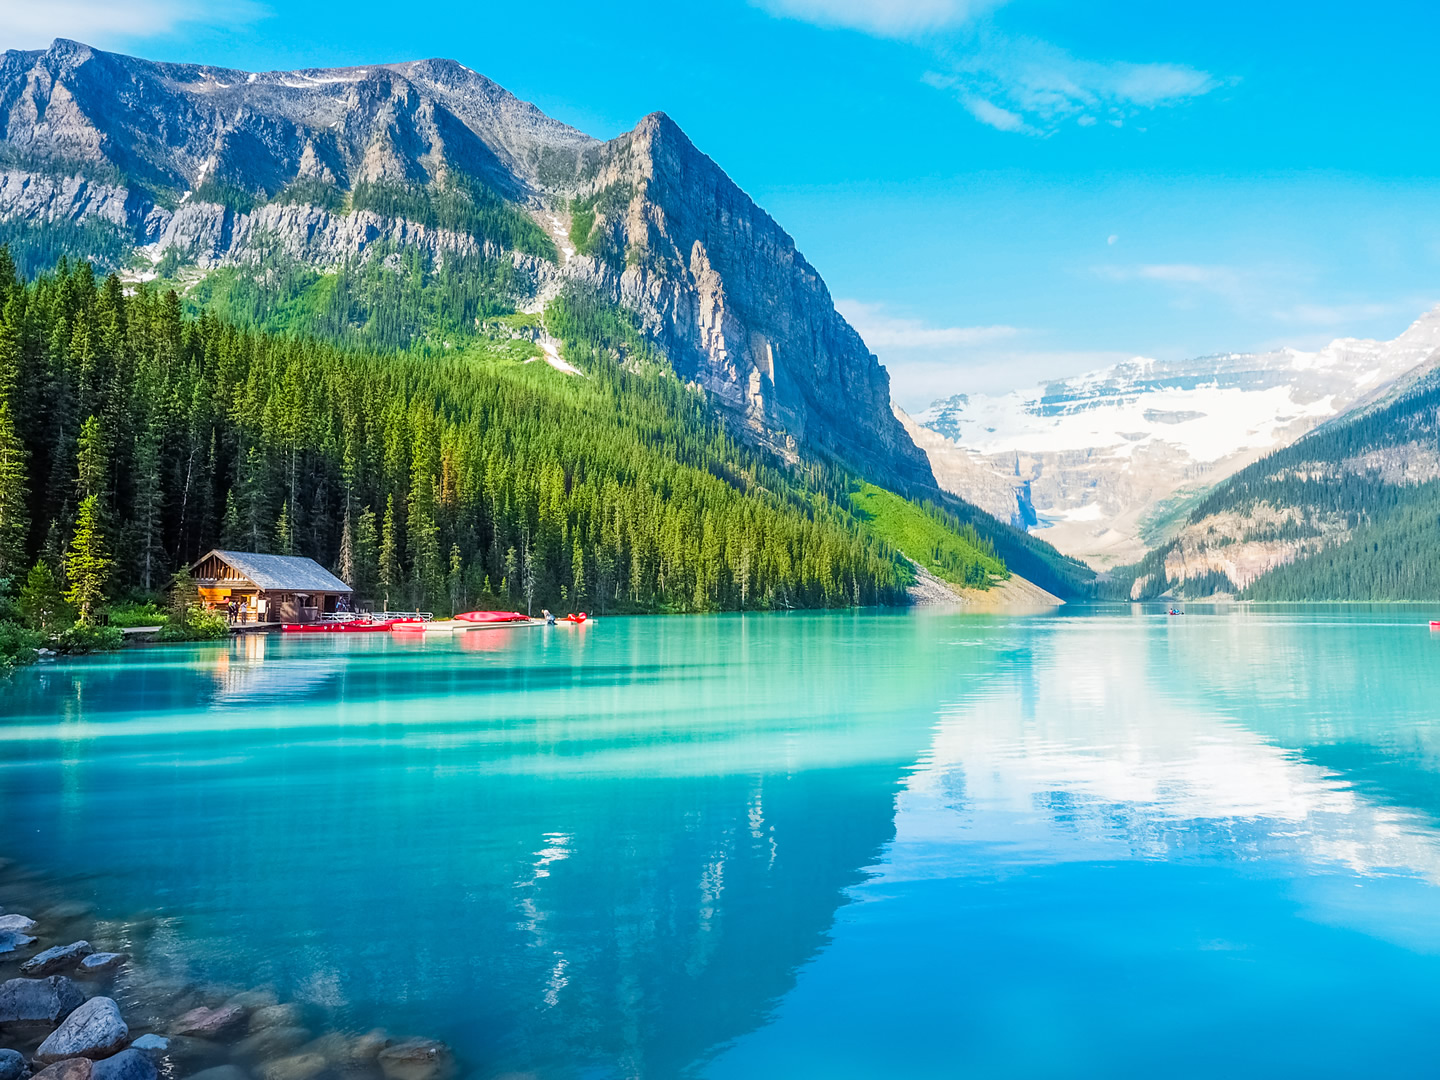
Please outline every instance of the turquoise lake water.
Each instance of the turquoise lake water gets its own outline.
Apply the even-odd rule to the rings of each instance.
[[[1244,610],[1170,618],[1118,608],[1025,618],[883,613],[599,620],[585,627],[491,631],[431,640],[252,638],[228,644],[154,649],[22,670],[0,688],[0,853],[48,874],[113,918],[156,911],[166,930],[151,945],[189,976],[243,985],[270,983],[351,1026],[441,1037],[457,1048],[465,1077],[1140,1077],[1434,1075],[1440,1019],[1440,644],[1416,609]]]

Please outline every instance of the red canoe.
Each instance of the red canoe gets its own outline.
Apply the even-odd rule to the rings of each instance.
[[[1431,621],[1429,625],[1432,630],[1440,630],[1440,621]]]
[[[587,617],[586,613],[581,612],[579,613],[573,613],[566,616],[564,621],[566,621],[578,624],[586,621]]]
[[[526,622],[531,621],[526,615],[516,612],[486,611],[473,611],[459,614],[453,617],[458,621],[482,624]]]

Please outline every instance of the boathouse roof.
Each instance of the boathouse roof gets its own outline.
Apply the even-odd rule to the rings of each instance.
[[[214,558],[264,592],[281,591],[286,592],[351,594],[352,588],[309,557],[274,555],[216,549],[208,553],[194,564],[192,571],[198,579],[208,579],[212,576],[204,572],[207,563]]]

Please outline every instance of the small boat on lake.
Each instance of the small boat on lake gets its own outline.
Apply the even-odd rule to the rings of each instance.
[[[1440,620],[1432,620],[1429,624],[1431,631],[1440,630]]]
[[[565,617],[565,621],[576,624],[581,624],[587,622],[587,616],[584,611],[579,613],[573,613],[569,614]]]

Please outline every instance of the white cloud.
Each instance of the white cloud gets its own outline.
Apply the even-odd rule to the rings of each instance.
[[[1017,339],[1023,339],[1027,331],[1008,325],[964,326],[942,326],[889,313],[885,305],[841,298],[835,304],[890,372],[892,399],[909,411],[923,410],[934,400],[961,392],[997,392],[1027,384],[1025,380],[1074,372],[1072,356],[1060,359],[1053,354],[1031,353],[1016,348]]]
[[[961,25],[999,6],[1005,0],[751,0],[752,4],[774,15],[812,23],[820,26],[851,29],[882,37],[908,37],[927,32]]]
[[[1280,322],[1311,326],[1340,327],[1387,316],[1409,314],[1426,308],[1425,301],[1416,299],[1407,299],[1399,302],[1373,303],[1343,303],[1337,304],[1301,303],[1273,312],[1273,317]]]
[[[1212,92],[1230,82],[1186,65],[1170,63],[1099,62],[1076,57],[1050,43],[1028,38],[1011,39],[988,30],[975,35],[965,48],[953,48],[946,53],[947,70],[926,75],[928,84],[953,92],[962,105],[980,120],[999,130],[1048,135],[1070,120],[1082,127],[1093,127],[1102,119],[1116,128],[1143,110],[1179,105]],[[1008,118],[1003,126],[991,120],[992,115]],[[982,102],[986,109],[977,109],[975,102]]]
[[[6,48],[44,49],[58,36],[96,45],[104,45],[124,39],[170,33],[184,24],[232,25],[260,16],[265,9],[247,0],[216,5],[197,0],[52,0],[43,3],[24,0],[0,3],[0,45]]]
[[[1000,325],[965,327],[937,327],[918,319],[897,317],[885,314],[884,305],[866,303],[851,299],[840,299],[835,302],[836,308],[860,334],[870,348],[935,349],[959,348],[994,342],[1013,337],[1020,332],[1015,327]]]
[[[1019,114],[1003,108],[985,99],[971,95],[961,95],[961,104],[980,122],[1001,131],[1034,134],[1038,133]]]

